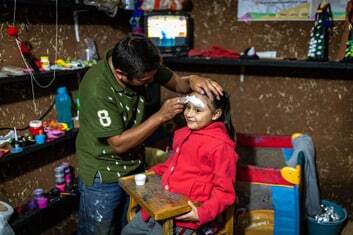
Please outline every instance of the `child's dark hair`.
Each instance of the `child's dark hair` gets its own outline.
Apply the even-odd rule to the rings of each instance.
[[[146,72],[158,69],[160,65],[161,61],[161,57],[158,49],[150,40],[143,36],[139,35],[129,35],[117,43],[113,49],[112,54],[112,63],[115,69],[119,69],[126,75],[129,80],[141,75]]]
[[[232,125],[231,110],[229,96],[227,92],[223,91],[223,96],[220,96],[220,99],[218,100],[215,98],[212,103],[216,109],[220,109],[222,110],[222,114],[220,118],[217,120],[219,120],[223,121],[227,130],[228,134],[231,139],[235,141],[235,132],[233,124]]]

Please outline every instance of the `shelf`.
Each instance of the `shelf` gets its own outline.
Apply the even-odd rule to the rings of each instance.
[[[0,168],[4,165],[22,158],[27,158],[32,154],[39,151],[51,148],[63,143],[66,143],[74,141],[78,132],[78,129],[73,129],[73,130],[66,132],[65,136],[44,144],[35,144],[24,147],[22,152],[16,153],[12,153],[5,156],[0,159]]]
[[[53,201],[49,203],[47,208],[41,209],[36,209],[25,214],[20,216],[13,216],[9,222],[14,231],[16,235],[25,234],[41,234],[54,225],[63,220],[73,212],[78,210],[79,200],[79,196],[78,194],[74,196],[68,196],[61,198],[57,198]]]
[[[201,58],[179,57],[163,57],[164,64],[174,70],[193,72],[215,73],[228,74],[239,74],[250,75],[271,76],[298,77],[324,79],[353,80],[353,63],[329,62],[308,61],[300,60],[283,60],[269,59],[251,60],[213,59]]]
[[[0,159],[0,183],[6,181],[13,179],[21,175],[43,166],[51,163],[71,154],[75,153],[75,140],[79,129],[74,129],[66,133],[66,135],[53,141],[41,145],[35,144],[24,147],[23,151],[19,153],[6,155]]]
[[[69,153],[74,153],[75,149],[74,146],[76,137],[79,129],[74,129],[66,133],[66,135],[53,141],[40,145],[36,144],[25,147],[23,151],[19,153],[6,155],[6,156],[0,159],[0,181],[18,177],[24,169],[27,170],[35,168],[40,164],[51,162],[65,156]],[[77,191],[77,194],[73,196],[69,196],[52,198],[49,203],[47,208],[41,209],[35,209],[22,215],[12,216],[10,224],[16,234],[41,234],[45,231],[66,218],[68,216],[74,211],[77,211],[79,202],[79,196]],[[43,152],[50,150],[58,154],[43,154]],[[60,152],[63,148],[66,153],[64,154],[60,154]],[[19,172],[16,167],[21,167]]]
[[[58,0],[58,7],[61,9],[67,9],[67,8],[75,10],[88,10],[95,9],[94,7],[87,5],[83,3],[83,0]],[[30,8],[37,7],[55,7],[56,5],[56,0],[17,0],[16,3],[18,7],[32,7]],[[0,0],[1,5],[6,5],[13,6],[14,2],[15,1],[4,0]]]
[[[80,68],[82,69],[66,70],[59,70],[55,71],[56,80],[57,79],[63,79],[73,77],[77,77],[81,78],[85,73],[88,69],[89,68]],[[31,78],[29,74],[25,74],[27,75],[14,76],[2,77],[0,79],[0,85],[13,83],[24,82],[30,82],[30,78]],[[54,74],[54,71],[52,71],[48,72],[34,73],[34,77],[40,82],[49,81],[53,78]]]

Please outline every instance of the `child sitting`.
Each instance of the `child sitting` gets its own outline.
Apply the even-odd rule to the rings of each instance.
[[[189,204],[192,210],[189,212],[175,218],[176,226],[175,234],[190,234],[198,229],[207,223],[212,221],[228,207],[234,203],[235,199],[235,193],[234,188],[236,169],[236,163],[238,159],[238,155],[235,151],[234,134],[234,129],[231,121],[229,97],[225,94],[218,100],[211,101],[208,97],[194,92],[185,98],[186,107],[184,111],[184,115],[187,126],[176,131],[173,140],[173,153],[165,163],[159,164],[153,167],[149,170],[161,176],[161,180],[163,188],[168,191],[184,195],[190,199]],[[162,229],[161,225],[149,217],[148,213],[143,210],[134,217],[134,219],[123,229],[122,234],[162,234]],[[195,202],[200,205],[196,207]]]

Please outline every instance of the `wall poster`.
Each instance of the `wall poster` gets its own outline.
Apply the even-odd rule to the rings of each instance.
[[[237,17],[239,21],[275,21],[286,20],[284,21],[293,20],[314,20],[315,12],[318,7],[320,3],[325,2],[325,0],[257,0],[238,0],[238,8]],[[327,2],[331,3],[331,8],[333,15],[333,20],[344,20],[345,16],[345,11],[347,0],[332,0]]]

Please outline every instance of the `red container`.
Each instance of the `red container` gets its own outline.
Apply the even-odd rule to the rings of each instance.
[[[43,130],[42,121],[38,120],[32,120],[31,122],[30,120],[29,127],[29,131],[31,134],[31,135],[35,136],[39,134],[42,134],[43,132]]]

